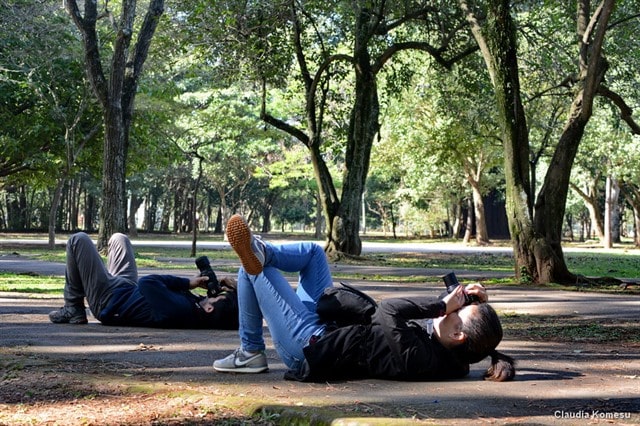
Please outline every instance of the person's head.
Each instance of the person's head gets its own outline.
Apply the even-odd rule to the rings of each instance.
[[[485,374],[485,379],[499,381],[511,380],[515,374],[515,363],[513,359],[496,351],[496,348],[502,339],[503,333],[500,321],[494,309],[487,303],[467,305],[460,310],[434,320],[434,328],[440,342],[446,347],[454,352],[462,360],[470,364],[479,362],[488,356],[491,356],[492,364]]]
[[[213,312],[217,301],[227,297],[230,292],[236,293],[237,289],[237,282],[232,278],[226,277],[219,280],[220,288],[223,291],[212,297],[202,297],[198,302],[199,306],[203,310],[205,314],[209,314]]]
[[[220,299],[217,297],[213,298],[207,297],[202,297],[198,302],[199,305],[202,309],[205,314],[209,314],[213,312],[215,302]]]

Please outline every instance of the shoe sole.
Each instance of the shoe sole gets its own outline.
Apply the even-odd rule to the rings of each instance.
[[[51,322],[55,324],[64,324],[81,325],[88,324],[88,320],[87,319],[75,320],[71,320],[55,321],[50,319],[50,323]]]
[[[49,316],[51,322],[55,324],[75,324],[73,325],[82,324],[88,324],[88,319],[85,317],[76,317],[59,319],[55,320]]]
[[[263,266],[260,261],[253,252],[251,245],[252,234],[246,221],[239,215],[234,215],[228,220],[226,233],[228,240],[231,246],[238,256],[246,272],[251,275],[257,275],[261,273],[263,269]]]
[[[238,373],[260,373],[268,371],[268,367],[248,367],[230,368],[218,367],[214,366],[213,369],[219,372]]]

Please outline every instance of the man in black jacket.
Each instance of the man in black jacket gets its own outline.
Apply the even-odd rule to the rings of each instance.
[[[106,268],[89,235],[81,232],[71,236],[67,243],[67,265],[65,274],[64,307],[49,314],[50,320],[55,323],[87,324],[87,317],[84,302],[85,298],[94,317],[106,325],[172,328],[223,329],[238,329],[238,309],[235,282],[231,279],[222,279],[217,294],[199,295],[189,291],[198,287],[207,288],[208,276],[197,276],[190,279],[171,275],[149,275],[139,279],[132,245],[124,234],[116,233],[110,239],[108,245],[108,255]]]

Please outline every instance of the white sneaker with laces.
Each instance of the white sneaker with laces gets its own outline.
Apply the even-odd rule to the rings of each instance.
[[[267,358],[264,352],[251,353],[245,352],[242,348],[238,348],[231,354],[223,359],[217,360],[213,363],[213,367],[216,371],[223,372],[246,373],[260,373],[268,370]]]

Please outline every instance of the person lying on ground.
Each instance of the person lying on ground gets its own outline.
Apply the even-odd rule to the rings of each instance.
[[[67,242],[64,296],[64,306],[48,315],[52,323],[86,324],[88,320],[84,302],[86,297],[92,315],[103,324],[108,325],[168,328],[219,329],[238,329],[238,309],[235,280],[226,277],[218,282],[212,270],[210,276],[198,276],[187,278],[170,275],[150,275],[139,278],[132,245],[126,234],[116,233],[109,239],[106,267],[93,242],[86,233],[80,232],[71,236]],[[216,291],[205,296],[196,294],[190,290],[200,287],[206,289],[210,280],[216,280]]]
[[[237,284],[240,321],[240,347],[227,357],[214,361],[213,368],[218,372],[258,373],[268,370],[262,324],[265,319],[276,350],[288,369],[284,379],[319,382],[359,378],[426,381],[454,379],[467,376],[471,365],[491,356],[492,364],[486,373],[486,379],[498,381],[511,380],[515,374],[514,359],[495,350],[502,338],[502,328],[496,313],[487,302],[488,298],[485,288],[479,284],[458,287],[441,300],[425,297],[384,299],[378,304],[356,289],[365,306],[369,298],[373,307],[369,314],[348,323],[335,321],[325,314],[320,315],[318,302],[335,290],[324,250],[317,244],[308,242],[281,244],[266,243],[252,234],[246,221],[237,214],[229,219],[226,232],[229,242],[241,261]],[[280,271],[300,273],[295,292]],[[478,301],[468,305],[465,295],[474,295]],[[339,307],[334,318],[346,317]]]

